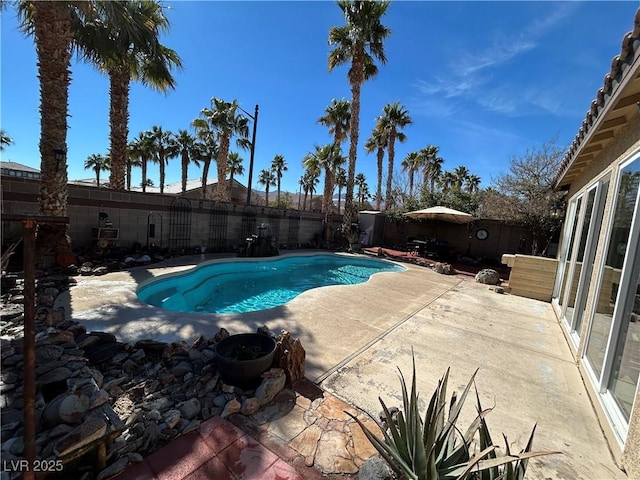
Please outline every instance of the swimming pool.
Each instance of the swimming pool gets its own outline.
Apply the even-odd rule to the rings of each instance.
[[[405,267],[383,260],[332,254],[315,254],[311,255],[287,255],[276,259],[219,261],[206,262],[186,272],[166,275],[143,283],[138,289],[138,298],[146,303],[172,311],[210,313],[243,313],[267,309],[283,305],[305,291],[319,287],[333,285],[350,285],[366,282],[375,273],[404,271]]]

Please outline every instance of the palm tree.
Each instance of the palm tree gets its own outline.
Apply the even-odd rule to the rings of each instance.
[[[127,191],[131,191],[132,173],[132,167],[142,167],[142,162],[137,153],[134,149],[134,142],[129,142],[128,147],[129,156],[128,157],[126,167],[126,177]]]
[[[181,129],[174,137],[174,141],[181,158],[181,178],[182,182],[181,189],[183,195],[186,191],[188,176],[188,167],[190,163],[194,163],[199,168],[199,163],[197,158],[194,158],[194,150],[195,138],[185,130]]]
[[[342,188],[346,186],[346,172],[344,168],[340,167],[337,170],[336,176],[335,178],[338,189],[338,212],[340,212],[341,204],[341,198]]]
[[[248,144],[248,120],[244,115],[235,113],[238,109],[237,101],[227,102],[221,99],[215,97],[211,99],[211,108],[202,108],[200,121],[201,120],[207,124],[210,130],[214,134],[218,149],[218,153],[216,158],[218,178],[217,179],[217,189],[216,194],[217,200],[224,201],[229,200],[226,178],[227,166],[230,143],[233,136],[237,136],[236,144],[240,148],[246,148]]]
[[[336,168],[341,165],[337,159],[337,155],[341,155],[341,145],[345,141],[350,130],[350,121],[351,117],[350,106],[350,102],[343,99],[339,100],[333,99],[331,103],[325,110],[325,114],[319,118],[317,122],[329,128],[329,134],[333,135],[333,145],[334,161],[326,162],[325,175],[325,180],[323,193],[322,210],[325,214],[325,224],[328,224],[328,216],[331,212],[332,198],[335,187],[335,180]]]
[[[405,142],[406,136],[400,130],[412,123],[412,120],[405,108],[398,102],[386,105],[383,109],[383,115],[378,118],[378,122],[388,131],[388,167],[385,200],[385,209],[391,208],[392,179],[393,175],[395,152],[395,141]]]
[[[4,151],[4,148],[13,144],[14,143],[13,139],[9,136],[2,130],[0,130],[0,151]]]
[[[192,126],[195,128],[197,140],[194,146],[194,157],[203,162],[202,171],[201,199],[205,200],[207,196],[207,180],[210,167],[212,160],[218,156],[219,147],[214,134],[211,130],[206,120],[200,119],[196,119],[192,121]]]
[[[96,176],[96,184],[97,188],[100,188],[100,171],[109,171],[110,161],[109,156],[105,156],[98,154],[91,154],[85,162],[84,167],[86,169],[91,169],[95,172]]]
[[[276,186],[276,179],[275,175],[273,171],[269,169],[264,169],[259,172],[258,183],[264,185],[265,185],[265,200],[266,206],[269,206],[269,192],[270,186]]]
[[[240,175],[244,174],[244,167],[241,163],[245,160],[240,157],[238,152],[232,152],[228,154],[227,171],[230,176],[229,180],[230,190],[232,190],[233,186],[233,180],[236,175]]]
[[[280,206],[281,180],[283,172],[288,170],[286,162],[283,156],[278,154],[279,155],[275,155],[274,159],[272,160],[271,169],[275,176],[277,184],[277,204],[279,208]]]
[[[408,172],[409,178],[409,196],[412,197],[413,196],[414,176],[417,170],[418,170],[423,166],[425,159],[423,155],[419,152],[409,152],[401,164],[403,171]]]
[[[168,161],[178,155],[179,151],[179,147],[174,139],[174,135],[169,131],[163,131],[162,127],[153,126],[150,135],[153,145],[152,150],[154,154],[153,161],[159,165],[159,186],[161,195],[164,191],[165,181],[165,172]]]
[[[471,174],[467,176],[465,184],[466,184],[466,190],[470,193],[474,193],[478,191],[481,182],[481,178],[477,175],[475,174]]]
[[[454,173],[449,171],[445,171],[439,178],[438,180],[440,184],[442,191],[446,194],[456,184],[457,178]]]
[[[343,225],[344,229],[350,229],[353,212],[353,194],[359,133],[360,97],[361,86],[364,82],[377,74],[378,69],[374,62],[375,58],[382,64],[386,63],[383,41],[391,34],[390,30],[381,24],[381,19],[385,14],[389,5],[389,1],[347,0],[341,0],[337,2],[345,17],[346,24],[339,27],[332,27],[329,32],[329,45],[334,47],[328,58],[328,68],[331,72],[335,67],[350,63],[348,77],[351,88],[351,111],[349,159]]]
[[[39,146],[41,161],[41,178],[39,194],[39,213],[44,215],[59,216],[66,216],[68,203],[67,172],[66,164],[59,162],[56,158],[62,151],[66,157],[67,147],[68,91],[70,83],[70,67],[73,41],[72,18],[77,12],[76,2],[67,1],[47,2],[31,2],[23,1],[18,4],[18,14],[21,20],[21,27],[27,36],[33,36],[37,55],[38,76],[40,85],[40,137]],[[71,247],[67,224],[41,224],[37,236],[36,250],[39,258],[44,258],[45,250],[57,253],[70,251]]]
[[[444,158],[438,157],[439,150],[439,146],[430,145],[420,150],[420,155],[424,158],[423,163],[423,170],[424,182],[425,184],[429,183],[431,191],[433,191],[434,185],[439,176],[442,174],[442,166],[444,162]]]
[[[306,210],[306,203],[307,197],[310,193],[311,196],[309,204],[311,207],[313,200],[313,195],[316,190],[316,186],[319,182],[319,177],[320,173],[319,169],[307,168],[302,178],[302,184],[304,192],[303,210]]]
[[[385,148],[388,146],[388,131],[382,124],[378,123],[374,128],[371,135],[367,140],[364,145],[366,153],[370,153],[376,150],[377,162],[377,178],[376,201],[376,209],[380,210],[382,195],[383,162]]]
[[[363,173],[358,173],[355,178],[355,185],[357,188],[357,194],[358,202],[360,206],[360,209],[364,208],[364,203],[369,194],[368,186],[366,182],[366,178]]]
[[[454,188],[458,191],[462,190],[462,185],[466,182],[469,172],[468,168],[464,166],[460,166],[455,168],[453,173],[455,177]]]
[[[142,1],[137,0],[122,2],[94,2],[107,5],[101,8],[99,21],[87,22],[77,29],[75,35],[82,57],[95,65],[102,71],[108,74],[110,83],[110,148],[112,159],[110,182],[113,189],[124,190],[124,175],[127,156],[128,113],[130,82],[139,80],[145,85],[162,92],[175,88],[175,80],[170,72],[175,68],[181,68],[181,60],[177,53],[159,42],[160,34],[169,30],[169,23],[164,13],[164,9],[159,1]],[[161,178],[160,183],[161,192],[164,186]]]
[[[139,159],[142,171],[141,187],[143,192],[146,192],[146,188],[148,184],[147,179],[147,171],[148,163],[153,157],[153,140],[149,131],[144,131],[139,133],[135,139],[129,143],[129,155]]]

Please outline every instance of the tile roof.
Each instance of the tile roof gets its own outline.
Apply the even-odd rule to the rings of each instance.
[[[605,75],[603,85],[598,91],[577,134],[560,165],[554,182],[556,188],[570,184],[605,147],[615,136],[618,131],[626,125],[631,115],[636,115],[640,98],[640,8],[635,13],[632,31],[623,36],[620,54],[613,58],[610,71]]]

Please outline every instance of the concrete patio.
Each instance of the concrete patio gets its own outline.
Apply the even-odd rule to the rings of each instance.
[[[192,340],[201,334],[211,337],[221,326],[233,333],[252,331],[265,324],[274,332],[286,329],[300,339],[307,353],[306,376],[328,393],[376,416],[380,409],[379,396],[389,405],[400,405],[400,393],[396,366],[410,377],[412,352],[415,356],[419,390],[425,403],[447,367],[451,368],[449,394],[464,387],[477,368],[476,384],[484,407],[495,407],[487,419],[495,441],[502,444],[500,433],[504,431],[515,450],[523,447],[533,426],[537,423],[534,450],[559,450],[562,454],[531,460],[527,479],[626,479],[613,461],[579,373],[550,305],[539,301],[498,293],[468,277],[440,275],[427,268],[408,264],[406,272],[378,274],[364,284],[316,289],[306,292],[283,307],[241,315],[205,315],[168,312],[143,304],[136,299],[135,290],[139,282],[157,275],[187,268],[211,256],[194,256],[98,277],[78,277],[78,285],[58,300],[74,318],[91,330],[109,331],[125,342],[148,338],[167,341]],[[262,427],[274,438],[289,446],[293,443],[292,433],[278,437],[278,431],[287,430],[285,416],[276,428]],[[474,416],[474,401],[471,397],[463,420]],[[290,428],[299,420],[292,417]]]

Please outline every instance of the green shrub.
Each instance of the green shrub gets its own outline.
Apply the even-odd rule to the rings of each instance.
[[[384,413],[386,426],[381,422],[373,418],[383,433],[383,440],[379,438],[354,416],[350,415],[360,426],[368,439],[397,475],[402,479],[421,480],[466,479],[477,480],[520,480],[524,478],[529,458],[558,453],[550,451],[531,452],[535,426],[524,449],[517,454],[510,452],[507,438],[503,435],[506,446],[504,455],[499,455],[491,437],[485,418],[492,409],[483,409],[476,388],[477,415],[464,432],[457,425],[461,410],[474,382],[476,370],[459,398],[453,393],[448,403],[446,399],[449,369],[445,372],[431,398],[424,416],[419,413],[414,357],[411,387],[409,392],[403,374],[399,369],[403,403],[395,419],[381,398],[379,398]]]

